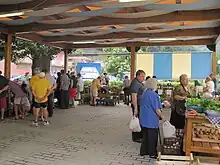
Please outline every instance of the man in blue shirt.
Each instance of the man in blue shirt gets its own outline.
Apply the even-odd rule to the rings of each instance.
[[[157,154],[157,149],[156,151],[157,145],[158,136],[159,120],[164,118],[161,111],[162,107],[159,96],[158,95],[155,91],[157,90],[157,80],[153,78],[151,78],[146,81],[145,86],[146,89],[143,93],[140,100],[140,123],[142,127],[142,129],[143,137],[140,151],[140,155],[148,155],[152,158],[156,158]]]

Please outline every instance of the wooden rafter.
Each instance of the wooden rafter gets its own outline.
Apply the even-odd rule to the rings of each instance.
[[[75,48],[94,48],[111,47],[121,47],[138,46],[166,46],[185,45],[210,45],[214,44],[214,40],[212,39],[199,39],[195,40],[180,41],[162,42],[155,43],[143,42],[136,42],[132,43],[132,42],[117,44],[84,44],[63,44],[64,48],[70,49]]]
[[[218,44],[220,44],[220,34],[219,34],[215,42],[216,46]],[[220,27],[219,26],[219,28],[220,28]]]
[[[198,28],[194,29],[176,30],[173,31],[157,33],[136,33],[124,32],[112,33],[104,35],[92,36],[73,36],[67,35],[69,36],[65,36],[55,37],[57,36],[51,37],[42,37],[45,42],[67,41],[82,41],[95,40],[116,39],[135,38],[159,38],[178,37],[188,37],[207,36],[217,36],[220,32],[220,28]],[[26,35],[30,35],[28,34],[23,34]]]
[[[27,2],[18,4],[6,5],[0,5],[0,12],[2,13],[6,12],[10,12],[22,10],[26,10],[33,9],[35,10],[45,8],[52,6],[59,5],[67,4],[76,5],[81,3],[87,0],[34,0]]]
[[[216,9],[214,10],[210,10],[190,11],[182,11],[174,12],[167,14],[157,16],[142,18],[135,19],[131,18],[125,18],[127,19],[121,18],[115,18],[97,17],[93,17],[87,20],[79,22],[67,24],[52,25],[36,23],[31,23],[26,25],[16,26],[10,26],[9,28],[9,32],[35,32],[48,30],[59,29],[77,28],[102,26],[113,25],[131,24],[150,23],[163,23],[181,21],[209,21],[216,20],[220,19],[220,9]]]

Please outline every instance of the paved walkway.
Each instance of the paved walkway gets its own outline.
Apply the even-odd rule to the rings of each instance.
[[[128,129],[128,124],[130,117],[130,108],[122,105],[119,105],[115,107],[101,107],[79,106],[75,109],[63,110],[57,110],[54,116],[51,120],[51,125],[46,127],[41,125],[37,128],[29,125],[32,123],[29,120],[19,121],[6,120],[4,123],[0,123],[0,165],[136,165],[143,164],[147,165],[154,164],[154,162],[148,158],[138,156],[140,145],[131,141],[131,133]]]

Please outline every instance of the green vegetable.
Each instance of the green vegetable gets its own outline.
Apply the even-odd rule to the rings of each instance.
[[[211,110],[220,111],[220,102],[214,100],[208,99],[191,98],[190,98],[188,99],[187,100],[186,105],[189,106],[198,106],[204,108],[206,110]]]

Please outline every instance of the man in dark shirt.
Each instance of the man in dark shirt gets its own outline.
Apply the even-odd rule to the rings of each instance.
[[[139,70],[136,73],[136,75],[135,79],[133,79],[131,83],[130,90],[132,98],[132,109],[133,115],[137,116],[138,117],[139,117],[140,107],[140,99],[142,94],[144,90],[144,84],[142,83],[145,79],[145,72],[143,70]],[[141,142],[142,136],[142,132],[132,132],[132,140],[136,142]]]
[[[7,101],[6,97],[7,91],[9,87],[8,82],[9,84],[9,80],[4,77],[5,76],[0,75],[0,102],[1,116],[1,120],[4,120],[4,116],[5,110],[7,106]]]

